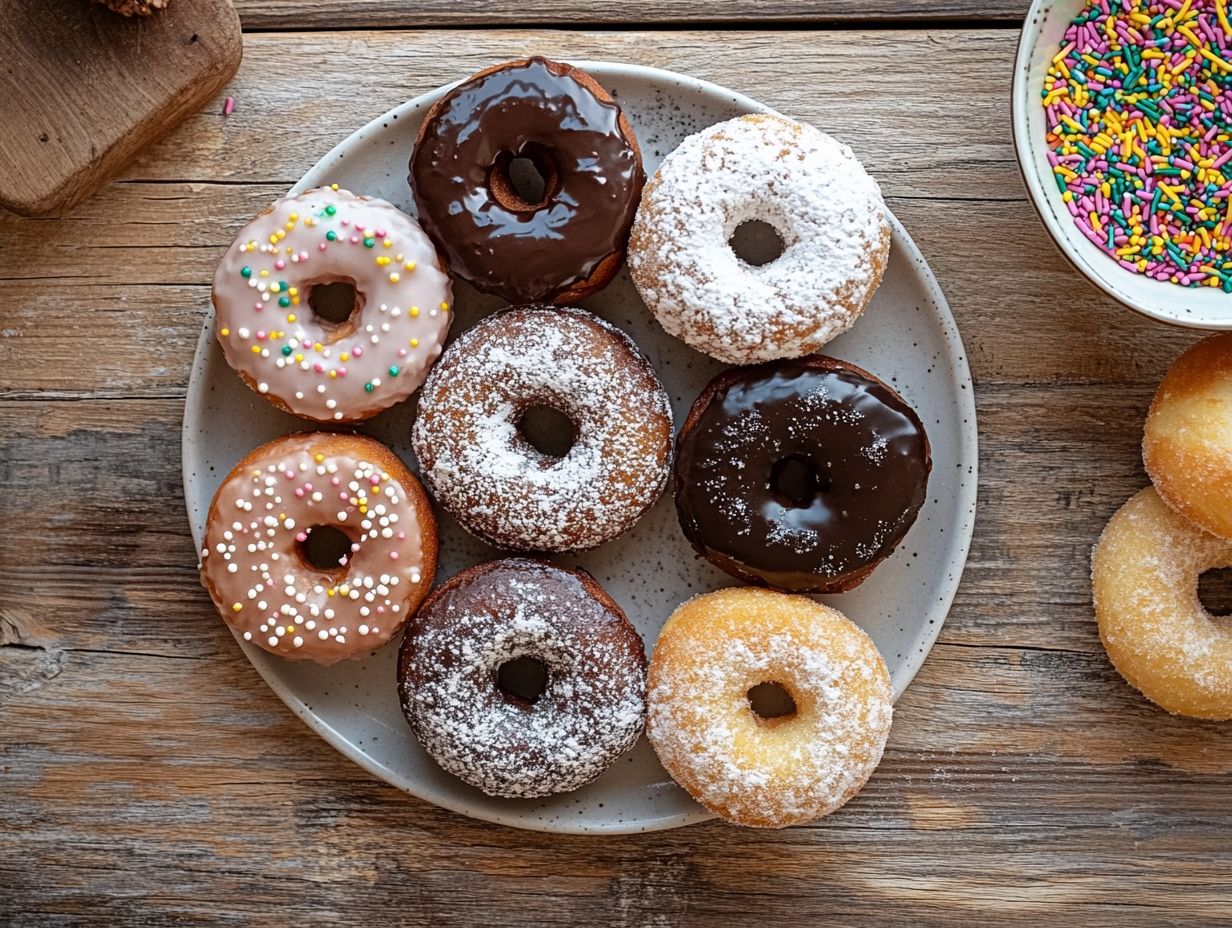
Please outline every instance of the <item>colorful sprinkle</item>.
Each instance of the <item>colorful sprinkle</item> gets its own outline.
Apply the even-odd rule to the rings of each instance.
[[[1130,271],[1189,287],[1210,286],[1232,293],[1232,38],[1224,0],[1092,0],[1070,24],[1041,91],[1048,130],[1048,158],[1063,202],[1084,236]]]

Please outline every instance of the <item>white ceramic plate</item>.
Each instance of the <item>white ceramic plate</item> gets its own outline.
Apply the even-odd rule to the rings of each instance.
[[[918,670],[940,630],[957,588],[971,538],[976,492],[977,443],[972,385],[958,331],[935,279],[911,240],[895,220],[891,258],[885,279],[864,319],[827,349],[893,383],[919,412],[932,440],[934,465],[926,504],[903,545],[858,590],[828,599],[870,632],[889,664],[897,696]],[[441,771],[419,747],[399,709],[395,683],[396,646],[331,668],[282,660],[240,641],[240,648],[275,692],[315,731],[359,765],[409,793],[467,815],[524,828],[566,832],[632,832],[676,827],[710,817],[667,777],[644,739],[597,781],[577,792],[543,800],[515,801],[489,798]],[[278,436],[311,426],[272,407],[244,386],[223,360],[209,318],[201,335],[190,382],[183,428],[184,483],[190,521],[198,547],[210,499],[222,477],[251,449]],[[651,649],[663,621],[679,603],[697,593],[732,585],[734,580],[695,556],[679,529],[670,497],[665,497],[629,534],[593,552],[557,559],[589,570],[626,611]],[[724,88],[670,72],[628,65],[578,62],[618,98],[638,135],[648,174],[686,136],[719,120],[768,108]],[[406,167],[420,119],[445,88],[403,105],[361,129],[328,153],[293,190],[329,183],[383,197],[412,212]],[[678,424],[706,381],[723,367],[665,334],[645,309],[623,270],[612,284],[583,305],[629,332],[645,352],[671,394]],[[440,580],[472,564],[499,556],[442,514]],[[378,417],[363,428],[414,465],[409,439],[415,400]],[[462,285],[457,286],[454,336],[500,304]]]
[[[1232,295],[1215,288],[1188,288],[1146,277],[1121,267],[1079,231],[1061,198],[1047,156],[1045,113],[1039,97],[1052,58],[1057,54],[1069,23],[1086,6],[1084,0],[1034,0],[1028,13],[1018,48],[1012,89],[1012,126],[1017,159],[1030,197],[1046,229],[1062,253],[1087,278],[1114,299],[1151,318],[1188,327],[1217,330],[1232,329]]]

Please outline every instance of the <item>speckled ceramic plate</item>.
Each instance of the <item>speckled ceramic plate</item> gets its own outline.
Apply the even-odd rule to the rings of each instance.
[[[933,644],[955,595],[971,539],[976,493],[977,440],[971,380],[958,331],[938,285],[905,230],[894,220],[892,253],[885,279],[864,319],[827,349],[893,383],[919,412],[932,440],[934,464],[927,502],[902,547],[857,590],[829,599],[873,636],[891,668],[896,696],[908,685]],[[524,828],[566,832],[633,832],[680,826],[710,817],[667,777],[644,739],[596,782],[574,793],[536,801],[491,799],[441,771],[421,750],[399,710],[395,682],[396,647],[330,668],[281,660],[241,641],[240,648],[269,685],[310,727],[355,762],[410,794],[467,815]],[[199,543],[209,502],[222,476],[255,445],[310,425],[280,412],[245,387],[225,363],[207,318],[194,362],[183,427],[184,486],[194,539]],[[734,580],[696,557],[679,530],[671,500],[666,497],[628,534],[596,551],[558,560],[587,568],[625,609],[651,649],[661,624],[678,604],[692,595],[733,584]],[[720,120],[768,108],[722,87],[665,71],[620,64],[578,62],[618,98],[637,133],[649,172],[687,135]],[[406,166],[420,119],[443,89],[405,104],[362,128],[323,158],[293,189],[335,182],[356,192],[378,195],[412,211]],[[583,305],[629,332],[649,358],[673,397],[677,423],[720,364],[690,350],[658,328],[623,271],[612,284]],[[497,554],[442,515],[440,579]],[[414,465],[409,439],[414,400],[375,419],[364,428]],[[454,336],[500,304],[459,284]]]

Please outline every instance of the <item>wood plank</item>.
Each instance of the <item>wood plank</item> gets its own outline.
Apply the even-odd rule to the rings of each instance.
[[[511,0],[470,0],[464,4],[448,0],[421,0],[413,5],[391,0],[350,0],[342,5],[324,0],[236,0],[246,31],[273,29],[439,28],[549,25],[591,26],[613,24],[645,26],[719,24],[814,24],[906,20],[1022,20],[1028,5],[1027,0],[904,0],[898,3],[867,4],[851,0],[678,0],[668,3],[653,0],[543,0],[531,5]]]
[[[0,624],[0,907],[5,925],[168,925],[411,924],[702,926],[756,920],[772,928],[821,922],[912,927],[959,924],[1116,926],[1213,925],[1232,921],[1227,836],[1232,825],[1232,748],[1227,727],[1173,719],[1150,706],[1115,675],[1097,640],[1089,600],[1089,547],[1110,514],[1142,484],[1138,429],[1158,378],[1194,334],[1151,324],[1099,297],[1061,262],[1021,196],[1003,114],[1012,35],[994,30],[934,33],[872,30],[853,33],[421,33],[261,34],[250,36],[230,121],[214,105],[137,162],[123,180],[61,220],[0,220]],[[981,435],[980,513],[971,558],[942,638],[900,704],[887,757],[865,791],[839,817],[778,834],[713,825],[623,839],[546,836],[495,828],[411,800],[352,765],[300,725],[242,659],[198,584],[180,487],[178,433],[188,369],[216,260],[235,230],[356,124],[453,76],[524,51],[648,61],[723,81],[848,138],[885,185],[892,207],[927,254],[957,314],[976,376]],[[337,88],[333,99],[315,99],[315,86]]]

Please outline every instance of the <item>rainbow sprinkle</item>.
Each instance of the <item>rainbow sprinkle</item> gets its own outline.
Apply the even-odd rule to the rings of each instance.
[[[1048,155],[1061,196],[1081,233],[1128,270],[1189,287],[1210,286],[1232,293],[1232,31],[1228,18],[1228,0],[1090,0],[1081,14],[1072,21],[1050,66],[1041,95],[1046,112]]]

